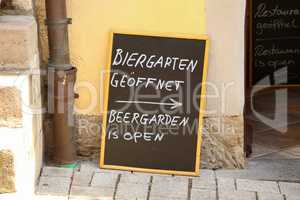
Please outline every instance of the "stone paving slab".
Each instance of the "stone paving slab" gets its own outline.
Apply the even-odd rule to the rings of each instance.
[[[91,182],[91,186],[94,187],[102,187],[115,188],[116,185],[118,180],[119,175],[115,173],[95,173]]]
[[[42,171],[42,176],[57,177],[72,177],[73,173],[73,169],[67,168],[51,167],[44,167]]]
[[[275,193],[280,193],[278,184],[276,183],[278,182],[270,181],[261,181],[253,180],[237,179],[236,182],[237,186],[237,190],[251,191],[258,192]]]
[[[264,193],[258,192],[257,197],[258,195],[258,200],[284,200],[284,196],[281,194],[268,193]]]
[[[286,198],[286,200],[300,200],[300,196],[293,196],[287,195]]]
[[[99,166],[98,167],[97,163],[90,161],[83,161],[85,162],[81,162],[78,170],[82,172],[96,172],[100,171]]]
[[[115,200],[147,200],[149,185],[147,184],[120,184],[117,189],[116,196]]]
[[[159,183],[157,184],[163,183],[165,184],[177,182],[179,184],[186,184],[186,182],[188,182],[189,177],[179,176],[163,175],[154,175],[153,178],[153,183]]]
[[[217,186],[219,191],[234,191],[238,188],[236,188],[236,183],[235,179],[231,178],[218,178],[217,181]]]
[[[219,192],[219,200],[256,200],[256,194],[255,192],[243,191],[221,191],[223,192]]]
[[[79,172],[78,171],[74,172],[73,180],[72,185],[73,186],[89,186],[91,185],[92,179],[94,175],[94,173],[92,172]]]
[[[177,177],[158,175],[159,176],[154,176],[153,179],[151,187],[150,198],[162,198],[162,197],[166,199],[181,198],[187,198],[188,194],[189,179],[186,177]]]
[[[211,179],[216,177],[215,172],[214,170],[202,169],[200,171],[200,177],[207,178]]]
[[[40,177],[40,181],[37,190],[37,195],[44,195],[63,196],[68,196],[71,183],[71,178],[65,177]]]
[[[209,170],[201,170],[201,177],[189,177],[165,175],[138,173],[132,173],[125,171],[106,170],[98,169],[96,164],[88,163],[75,170],[50,167],[45,168],[39,184],[37,188],[37,194],[35,198],[30,200],[125,200],[218,200],[300,200],[300,183],[268,181],[245,179],[236,179],[235,177],[219,176],[217,171]]]
[[[34,199],[27,199],[30,200],[69,200],[68,196],[61,196],[45,195],[36,195],[32,198]],[[18,199],[14,199],[17,200],[21,200],[19,197]],[[24,199],[22,198],[22,200],[26,200]]]
[[[70,200],[113,200],[114,192],[114,188],[95,187],[88,187],[72,186],[72,188],[70,194]]]
[[[216,180],[215,176],[214,171],[210,170],[202,170],[201,173],[200,177],[198,177],[192,178],[192,188],[205,189],[216,190]]]
[[[300,198],[300,183],[293,183],[283,182],[279,182],[280,190],[281,188],[281,193],[292,196],[299,196]]]
[[[240,170],[215,170],[217,178],[221,177],[245,179],[260,180],[264,180],[290,182],[288,181],[295,182],[300,182],[300,159],[294,160],[276,160],[260,159],[262,160],[249,161],[246,169]]]
[[[166,198],[162,197],[150,197],[149,200],[166,200]],[[172,200],[187,200],[187,198],[172,198]]]
[[[191,192],[191,200],[217,200],[217,195],[216,190],[212,190],[196,189],[192,189]]]
[[[83,172],[87,172],[104,173],[108,173],[123,174],[127,174],[131,173],[127,171],[113,170],[101,169],[99,168],[99,164],[95,162],[91,161],[86,161],[82,163],[81,163],[79,168],[78,171]]]
[[[122,174],[120,180],[120,184],[127,184],[125,183],[134,184],[149,184],[151,176],[150,174],[138,173],[125,173],[127,174]]]

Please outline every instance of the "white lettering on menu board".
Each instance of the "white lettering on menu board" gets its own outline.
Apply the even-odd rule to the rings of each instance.
[[[198,60],[192,60],[184,58],[172,57],[167,57],[155,55],[148,55],[136,52],[127,52],[120,48],[116,50],[115,55],[113,59],[112,66],[117,66],[137,68],[148,69],[163,69],[177,71],[185,71],[194,72],[199,62]],[[108,123],[130,124],[134,123],[144,125],[157,125],[183,127],[187,125],[189,121],[189,117],[183,117],[175,115],[174,116],[167,114],[152,114],[154,115],[126,112],[111,110],[108,117]],[[157,78],[147,77],[132,77],[123,73],[113,72],[111,76],[110,85],[115,88],[128,88],[133,87],[154,88],[157,90],[164,90],[170,92],[179,90],[184,85],[184,81],[178,80],[165,80]],[[115,140],[122,139],[126,141],[132,141],[136,143],[141,140],[148,142],[161,142],[164,138],[164,134],[159,133],[143,132],[145,133],[137,132],[132,133],[130,132],[126,132],[120,136],[115,130],[110,130],[108,133],[108,140]],[[116,101],[117,103],[132,104],[144,104],[163,105],[168,106],[172,109],[182,106],[182,103],[178,102],[171,98],[170,98],[168,102],[158,102],[136,101]]]

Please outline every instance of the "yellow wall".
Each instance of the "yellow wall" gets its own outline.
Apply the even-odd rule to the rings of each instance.
[[[71,59],[78,69],[78,83],[81,87],[78,90],[80,98],[76,103],[76,107],[80,109],[82,114],[100,114],[101,110],[100,101],[100,86],[101,82],[100,77],[101,69],[103,69],[107,62],[108,48],[109,30],[121,30],[154,32],[201,34],[205,32],[204,0],[89,0],[85,1],[79,0],[69,0],[69,14],[73,19],[73,23],[70,30]],[[87,109],[91,102],[91,96],[97,99],[97,105],[83,112],[83,109]],[[95,87],[96,94],[89,94],[94,90],[90,87]]]

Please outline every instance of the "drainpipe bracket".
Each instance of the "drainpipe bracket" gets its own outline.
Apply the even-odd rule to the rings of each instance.
[[[72,24],[72,18],[68,18],[64,19],[59,19],[55,20],[51,19],[53,20],[47,19],[45,20],[45,24],[48,25],[65,25]]]
[[[58,64],[48,63],[48,68],[54,69],[57,70],[64,70],[64,71],[72,69],[74,66],[70,64]]]

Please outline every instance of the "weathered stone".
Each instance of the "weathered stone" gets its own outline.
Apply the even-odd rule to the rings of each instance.
[[[166,200],[166,198],[164,197],[155,197],[157,196],[151,197],[151,195],[149,199],[152,200]],[[186,198],[172,198],[172,200],[186,200]]]
[[[13,128],[22,127],[22,118],[21,101],[20,92],[17,88],[13,87],[1,87],[0,85],[0,127],[6,127]]]
[[[114,190],[114,188],[110,188],[94,187],[84,187],[72,186],[70,194],[70,200],[113,200]]]
[[[17,91],[22,94],[11,94],[15,98],[21,97],[22,99],[19,100],[22,105],[22,112],[20,110],[21,115],[22,126],[17,128],[13,127],[0,127],[0,148],[12,150],[14,154],[15,172],[16,173],[15,188],[18,193],[28,194],[34,191],[37,179],[40,174],[41,167],[43,163],[43,138],[41,122],[41,114],[34,114],[34,112],[31,108],[31,98],[30,77],[32,76],[25,74],[18,75],[3,75],[0,79],[0,85],[5,85],[6,87],[17,88]],[[12,104],[12,110],[17,109],[21,109],[17,106]],[[1,112],[0,118],[10,116],[7,114],[2,114]],[[12,102],[7,102],[9,106]],[[8,106],[4,109],[10,108]],[[5,99],[9,101],[9,98]],[[1,103],[5,102],[1,100]]]
[[[39,184],[36,191],[37,195],[44,195],[63,196],[68,196],[71,183],[71,178],[65,177],[41,177],[40,180]]]
[[[300,200],[300,196],[292,196],[286,195],[286,200]]]
[[[101,133],[101,120],[100,116],[92,115],[76,115],[75,120],[77,130],[76,131],[76,142],[78,147],[77,151],[80,157],[81,156],[97,158],[98,158],[99,153],[100,149]]]
[[[231,178],[218,178],[217,181],[217,186],[219,191],[234,191],[236,190],[235,179]]]
[[[128,183],[131,184],[149,184],[151,176],[150,174],[136,173],[130,174],[132,173],[121,174],[120,184]]]
[[[188,178],[183,176],[178,176],[162,175],[157,175],[153,176],[153,178],[152,183],[159,184],[170,184],[177,183],[177,184],[182,186],[187,184],[188,182]]]
[[[255,192],[243,191],[222,191],[220,192],[219,193],[219,200],[256,200],[256,196]]]
[[[153,178],[152,187],[151,185],[150,199],[154,197],[162,197],[166,199],[187,198],[188,194],[188,187],[189,183],[188,178],[184,177],[180,177],[160,176],[154,176]]]
[[[207,200],[215,200],[217,199],[216,190],[212,190],[196,189],[192,189],[191,192],[191,200],[202,200],[200,199]]]
[[[116,185],[118,178],[118,174],[112,173],[95,173],[92,180],[91,185],[93,187],[99,187],[114,188]]]
[[[29,69],[40,66],[36,64],[38,60],[38,50],[37,25],[33,17],[29,16],[0,16],[0,35],[5,35],[5,37],[0,37],[0,69],[4,71],[13,71],[23,69]]]
[[[15,179],[14,164],[14,160],[12,152],[7,150],[1,150],[0,153],[0,194],[6,193],[10,193],[15,192]]]
[[[72,177],[73,175],[73,169],[69,168],[52,167],[48,166],[49,167],[44,167],[42,171],[42,176],[53,177]]]
[[[192,188],[198,189],[211,190],[216,190],[216,181],[214,175],[210,175],[213,174],[213,171],[205,170],[208,172],[204,173],[203,174],[205,175],[200,175],[200,177],[193,178],[192,181]]]
[[[254,160],[250,159],[247,164],[247,168],[240,170],[231,170],[223,169],[215,171],[218,179],[220,177],[234,178],[245,179],[268,180],[286,181],[287,180],[294,182],[300,182],[300,174],[299,172],[300,160],[285,160],[287,159],[281,160],[259,159]]]
[[[270,181],[263,181],[251,180],[241,179],[237,179],[237,190],[251,191],[260,192],[278,193],[278,194],[280,193],[278,184],[276,183],[278,182]]]
[[[282,194],[266,193],[260,193],[259,191],[258,195],[258,199],[261,200],[284,200],[284,198]]]
[[[27,200],[69,200],[69,197],[67,196],[62,196],[46,195],[40,195],[36,194],[33,198]],[[18,199],[14,199],[12,200],[16,200]]]
[[[92,161],[82,161],[80,164],[80,168],[77,170],[84,173],[95,172],[98,170],[99,170],[98,164],[96,162]]]
[[[207,117],[204,118],[204,122],[203,141],[201,155],[201,167],[210,169],[227,168],[227,169],[234,168],[243,168],[245,163],[244,155],[243,142],[244,133],[243,132],[243,122],[242,117],[219,117],[215,118]]]
[[[15,9],[27,10],[31,10],[33,5],[32,4],[32,0],[13,0],[12,3]]]
[[[279,185],[282,193],[287,195],[290,196],[300,196],[300,183],[293,183],[283,182],[279,182]]]
[[[120,184],[117,189],[116,196],[115,200],[131,200],[136,199],[141,200],[145,200],[147,199],[148,189],[148,185],[142,184]]]
[[[14,13],[16,13],[12,11],[25,11],[32,10],[32,0],[0,0],[1,9],[8,10]],[[1,15],[1,11],[0,13]]]
[[[42,62],[45,66],[45,63],[48,63],[49,52],[48,43],[48,36],[47,27],[45,23],[44,24],[46,17],[45,1],[43,0],[35,0],[34,3],[35,10],[36,16],[39,26],[38,25],[39,30],[39,34],[40,50]],[[45,67],[44,65],[43,67]]]
[[[200,172],[200,177],[207,179],[212,179],[216,178],[216,176],[214,170],[205,169],[201,169]]]
[[[74,174],[72,185],[75,186],[82,186],[86,187],[90,185],[94,174],[94,172],[90,171],[92,172],[77,172],[77,170]]]

